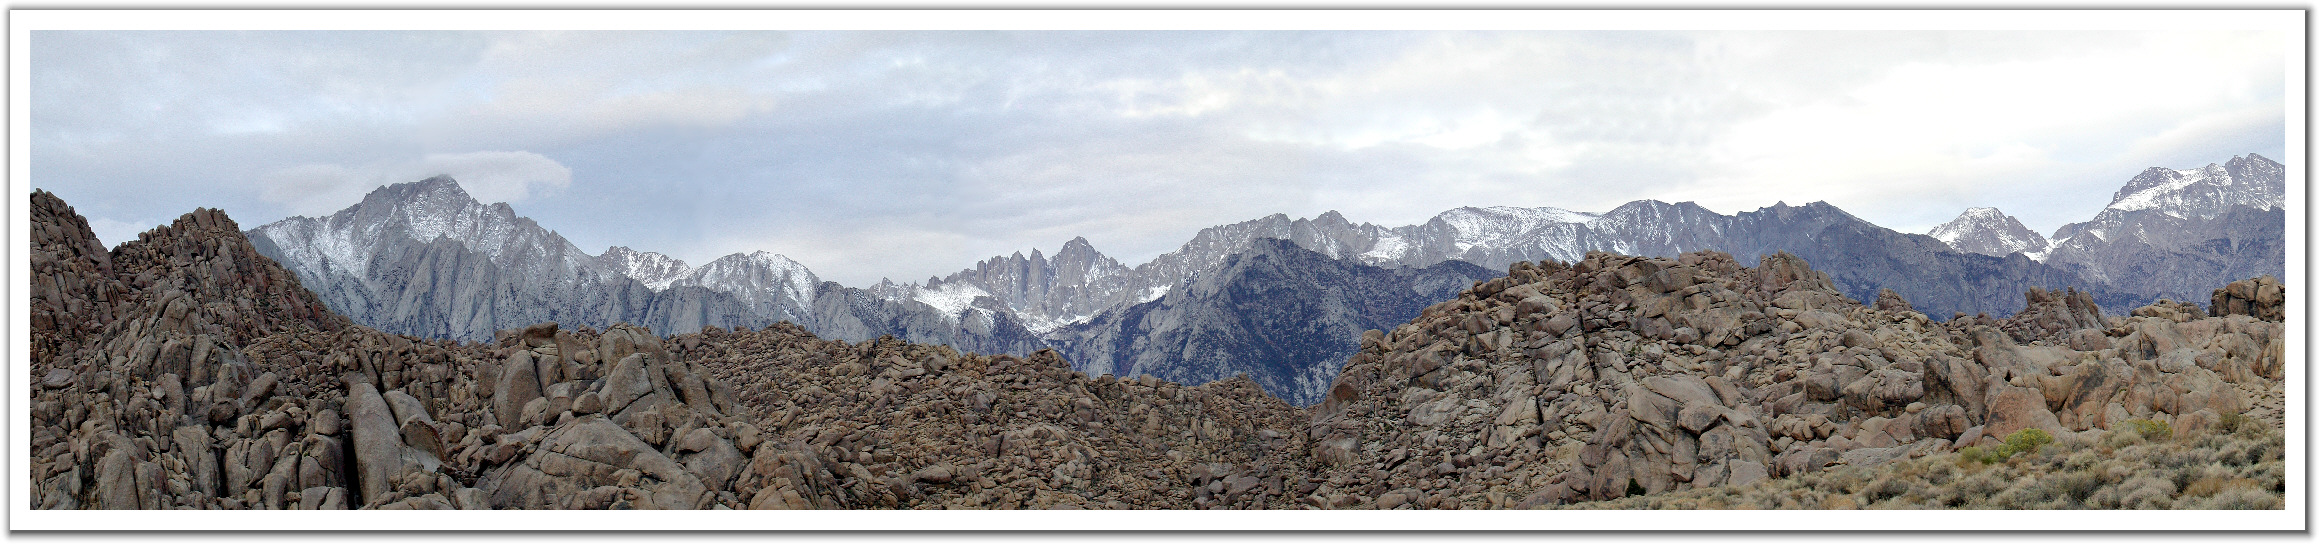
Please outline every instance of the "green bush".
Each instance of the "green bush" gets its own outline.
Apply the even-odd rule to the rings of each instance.
[[[1960,465],[1965,465],[1968,461],[1984,464],[1993,464],[2003,462],[2021,453],[2035,453],[2043,446],[2054,442],[2054,438],[2048,433],[2039,429],[2030,428],[2018,431],[2006,437],[2003,444],[1992,450],[1976,446],[1963,448],[1958,451]]]
[[[2174,434],[2168,422],[2144,419],[2136,419],[2125,422],[2125,429],[2140,435],[2146,440],[2155,441],[2170,439]]]
[[[2053,443],[2054,439],[2050,434],[2042,430],[2033,428],[2027,428],[2016,432],[2006,437],[2003,445],[1998,450],[1998,459],[2007,459],[2017,454],[2026,453],[2034,454],[2044,445]]]

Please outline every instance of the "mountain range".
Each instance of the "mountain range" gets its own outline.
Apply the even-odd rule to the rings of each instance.
[[[1960,251],[1998,256],[2017,253],[2078,275],[2078,285],[2098,286],[2139,297],[2129,303],[2135,305],[2159,298],[2181,301],[2203,300],[2224,278],[2284,275],[2285,180],[2283,164],[2252,153],[2187,171],[2153,166],[2128,181],[2091,220],[2062,226],[2049,237],[2040,236],[1994,208],[1972,208],[1952,221],[1934,228],[1930,234]]]
[[[1524,261],[1576,262],[1595,250],[1652,257],[1715,249],[1747,263],[1783,251],[1806,259],[1848,297],[1867,301],[1889,288],[1928,316],[2012,314],[2025,304],[2018,294],[2033,288],[2077,287],[2103,306],[2128,309],[2161,297],[2193,301],[2230,278],[2283,273],[2283,167],[2251,154],[2196,170],[2149,169],[2128,182],[2093,220],[2062,227],[2049,241],[1994,208],[1976,208],[1925,236],[1884,229],[1823,202],[1722,215],[1689,202],[1634,201],[1600,214],[1545,207],[1468,207],[1445,211],[1425,223],[1396,227],[1353,222],[1334,211],[1307,220],[1281,214],[1203,229],[1178,249],[1131,268],[1075,237],[1054,254],[996,256],[947,276],[856,288],[822,280],[802,263],[768,252],[729,255],[696,267],[666,255],[616,246],[592,256],[503,204],[482,205],[446,176],[387,186],[329,217],[291,217],[246,232],[256,250],[292,270],[333,309],[361,323],[395,333],[470,340],[545,320],[600,328],[627,321],[667,335],[709,328],[757,328],[788,320],[826,338],[856,342],[886,336],[986,353],[1026,354],[1051,347],[1089,374],[1148,375],[1194,385],[1245,373],[1274,395],[1299,405],[1317,403],[1361,332],[1413,319],[1429,304]]]

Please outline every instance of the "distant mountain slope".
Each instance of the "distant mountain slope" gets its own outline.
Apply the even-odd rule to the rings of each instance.
[[[1713,249],[1747,262],[1783,251],[1804,258],[1846,296],[1868,302],[1888,288],[1936,320],[1959,314],[2012,315],[2025,304],[2015,293],[2075,286],[2107,308],[2132,308],[2160,297],[2201,301],[2224,279],[2283,273],[2283,167],[2253,154],[2194,170],[2149,169],[2127,183],[2093,221],[2065,226],[2049,240],[1992,208],[1975,208],[1926,235],[1902,233],[1867,222],[1824,202],[1773,206],[1725,215],[1689,202],[1633,201],[1600,214],[1549,207],[1464,207],[1443,212],[1420,224],[1391,227],[1353,222],[1334,211],[1307,220],[1280,214],[1202,229],[1177,249],[1131,267],[1101,253],[1085,238],[1073,238],[1051,257],[1038,250],[987,259],[970,268],[924,282],[849,287],[822,280],[803,264],[771,252],[734,254],[697,266],[660,254],[616,246],[593,257],[505,206],[476,203],[447,177],[385,187],[331,217],[286,219],[249,232],[254,247],[298,273],[332,308],[376,328],[410,334],[468,339],[542,320],[599,326],[631,321],[665,333],[794,322],[828,339],[859,341],[886,335],[984,352],[1023,354],[1053,345],[1089,371],[1160,376],[1193,384],[1243,371],[1277,395],[1309,401],[1312,382],[1338,363],[1328,360],[1377,308],[1413,303],[1408,285],[1422,277],[1486,276],[1525,261],[1577,262],[1594,250],[1656,258]],[[1265,297],[1224,296],[1260,284]],[[1307,272],[1275,269],[1283,261],[1312,266]]]
[[[623,320],[640,321],[652,304],[651,291],[636,281],[603,266],[568,241],[501,204],[487,206],[475,201],[450,178],[440,176],[414,183],[391,185],[369,193],[359,204],[322,218],[293,217],[255,228],[246,234],[258,251],[297,273],[330,307],[355,321],[388,331],[425,336],[477,340],[515,323],[550,321],[602,324]]]
[[[846,301],[877,299],[867,292],[826,283],[796,261],[770,253],[734,254],[695,268],[661,254],[615,247],[598,256],[587,255],[561,236],[519,216],[505,204],[485,205],[473,199],[452,178],[440,176],[416,182],[391,185],[373,191],[360,203],[323,218],[291,217],[246,232],[256,250],[292,270],[332,308],[360,323],[394,333],[466,340],[489,340],[496,331],[547,321],[601,328],[624,322],[646,326],[663,333],[691,332],[707,327],[760,327],[788,320],[831,338],[860,341],[885,335],[1022,354],[1039,347],[1017,321],[984,317],[978,321],[925,304],[857,304]],[[840,297],[825,304],[819,296]]]
[[[1425,307],[1451,297],[1478,281],[1502,275],[1461,261],[1445,261],[1426,268],[1381,268],[1326,256],[1285,240],[1257,239],[1243,252],[1227,256],[1221,266],[1151,301],[1114,309],[1049,334],[1077,369],[1092,375],[1151,376],[1184,383],[1204,383],[1246,374],[1273,395],[1300,406],[1318,402],[1365,330],[1386,328],[1416,317]]]
[[[1927,234],[1959,251],[2001,257],[2015,253],[2041,253],[2050,245],[2046,238],[2020,223],[2018,219],[2003,213],[1995,208],[1975,207],[1967,210],[1951,221],[1935,227]]]
[[[2116,290],[2144,295],[2137,303],[2162,297],[2180,301],[2204,301],[2212,290],[2233,279],[2263,275],[2284,276],[2284,169],[2282,164],[2252,153],[2191,171],[2151,167],[2114,194],[2112,202],[2090,221],[2066,225],[2057,230],[2045,260]]]

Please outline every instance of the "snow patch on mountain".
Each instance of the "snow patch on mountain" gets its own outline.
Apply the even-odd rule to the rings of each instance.
[[[654,291],[666,290],[673,282],[684,277],[691,271],[691,267],[682,261],[660,253],[637,251],[624,246],[612,246],[598,256],[599,260],[616,272],[643,283]]]
[[[912,298],[940,310],[944,316],[955,319],[964,311],[968,309],[976,298],[990,296],[989,292],[965,282],[955,282],[931,288],[917,288]]]
[[[2204,168],[2189,170],[2177,170],[2167,169],[2156,173],[2162,180],[2158,184],[2149,186],[2129,194],[2119,194],[2107,208],[2125,211],[2155,208],[2162,205],[2162,197],[2181,190],[2194,184],[2219,178],[2226,185],[2229,180],[2227,173],[2221,172],[2220,165],[2211,164]]]
[[[2186,170],[2155,167],[2147,169],[2114,194],[2113,201],[2105,208],[2104,213],[2152,210],[2177,218],[2211,219],[2236,206],[2247,206],[2262,210],[2276,209],[2284,205],[2283,165],[2252,153],[2222,163]]]
[[[785,256],[760,250],[749,254],[732,254],[692,270],[682,278],[671,282],[671,286],[698,286],[714,291],[731,293],[744,300],[755,302],[769,301],[767,295],[787,298],[803,306],[811,306],[820,279],[803,265]]]
[[[2044,237],[2025,227],[2015,218],[1989,207],[1973,207],[1953,220],[1933,228],[1928,235],[1959,251],[1996,256],[2005,256],[2016,252],[2041,256],[2049,244]]]
[[[1141,304],[1160,299],[1170,291],[1172,286],[1162,285],[1156,285],[1149,288],[1143,293],[1138,298],[1134,304]]]
[[[1549,224],[1558,223],[1587,223],[1599,219],[1600,215],[1577,212],[1551,207],[1529,208],[1501,206],[1485,207],[1462,207],[1445,212],[1435,217],[1456,231],[1455,247],[1462,252],[1477,247],[1500,247],[1505,243]]]

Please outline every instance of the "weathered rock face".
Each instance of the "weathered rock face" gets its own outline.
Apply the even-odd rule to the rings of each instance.
[[[1188,387],[1152,378],[1086,377],[1051,350],[1025,356],[973,354],[889,338],[857,343],[819,338],[794,325],[661,337],[640,326],[565,327],[547,323],[496,332],[488,344],[416,339],[349,324],[248,244],[224,214],[201,209],[98,258],[83,222],[54,198],[36,201],[33,244],[50,270],[96,274],[40,291],[49,314],[29,377],[29,502],[47,508],[321,509],[638,508],[1453,508],[1530,506],[1734,485],[1845,466],[1866,468],[1959,445],[1989,444],[2017,428],[2080,434],[2138,419],[2169,421],[2186,432],[2243,420],[2278,426],[2284,398],[2282,324],[2243,315],[2203,318],[2192,305],[2151,305],[2111,319],[2075,292],[2031,292],[2024,315],[2001,320],[1968,317],[1937,325],[1895,299],[1864,308],[1798,257],[1776,253],[1750,269],[1717,252],[1661,260],[1596,253],[1573,265],[1520,263],[1387,331],[1370,331],[1310,412],[1273,398],[1247,378]],[[2267,304],[2260,279],[2241,289],[2258,312]],[[102,325],[74,331],[81,315]]]
[[[2224,287],[2214,290],[2209,308],[2209,315],[2216,317],[2235,315],[2245,315],[2272,322],[2280,322],[2284,319],[2286,296],[2284,287],[2275,276],[2265,275],[2259,277],[2232,282]]]
[[[736,443],[750,459],[733,486],[751,508],[1272,508],[1289,507],[1304,483],[1302,412],[1265,394],[1244,378],[1190,387],[1148,378],[1124,380],[1078,374],[1050,350],[1024,357],[963,354],[949,348],[884,340],[855,344],[819,339],[790,324],[754,331],[708,331],[671,340],[689,346],[683,352],[731,387],[735,403],[760,415]]]
[[[2058,345],[2066,345],[2070,339],[2069,335],[2080,330],[2105,328],[2102,313],[2090,294],[2070,288],[2058,292],[2032,287],[2025,295],[2026,303],[2022,311],[1996,322],[1998,328],[2010,334],[2015,341],[2025,343],[2037,340],[2046,340]],[[2100,348],[2082,348],[2091,351]]]
[[[1391,331],[1371,331],[1313,418],[1309,433],[1321,486],[1306,504],[1360,507],[1474,508],[1548,505],[1750,483],[1842,466],[1869,466],[1996,440],[2020,428],[2039,428],[2058,435],[2120,425],[2127,419],[2193,420],[2196,414],[2238,413],[2277,422],[2281,390],[2271,346],[2281,334],[2275,325],[2244,317],[2182,321],[2152,317],[2104,319],[2082,292],[2032,292],[2026,314],[2014,320],[1959,319],[1939,325],[1891,300],[1869,308],[1844,297],[1827,277],[1786,253],[1766,257],[1752,270],[1719,253],[1701,252],[1665,260],[1596,253],[1573,265],[1525,263]]]
[[[31,196],[30,300],[33,337],[31,351],[34,359],[52,359],[60,350],[69,351],[79,348],[78,342],[101,330],[116,318],[116,307],[125,304],[128,288],[116,279],[110,255],[90,232],[84,220],[60,199],[45,191],[35,191]]]
[[[790,324],[752,332],[707,331],[665,339],[641,327],[567,328],[551,323],[498,332],[493,343],[456,343],[380,333],[331,314],[286,271],[256,254],[224,215],[204,209],[110,253],[96,253],[84,223],[61,202],[47,196],[32,227],[47,269],[90,275],[42,294],[51,316],[37,332],[58,348],[40,353],[33,365],[31,500],[41,508],[244,509],[1039,507],[1283,507],[1303,482],[1301,413],[1242,379],[1191,388],[1157,380],[1087,379],[1049,351],[1023,357],[977,355],[889,339],[860,344],[820,339]],[[84,314],[100,326],[74,331]]]

